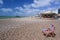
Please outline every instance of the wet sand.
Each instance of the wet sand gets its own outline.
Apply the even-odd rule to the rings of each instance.
[[[55,40],[60,40],[60,20],[50,20],[46,19],[48,20],[44,19],[32,18],[15,18],[11,19],[8,19],[0,20],[0,40],[50,40],[48,39],[52,40],[50,39]],[[53,37],[45,38],[42,33],[42,31],[41,33],[42,28],[49,28],[50,24],[52,24],[56,27],[55,34],[56,32],[56,37],[52,38]]]

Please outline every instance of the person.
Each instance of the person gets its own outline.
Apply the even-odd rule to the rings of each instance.
[[[51,31],[55,32],[55,28],[53,24],[51,24],[50,27]]]
[[[52,25],[51,23],[50,28],[46,29],[45,27],[42,31],[42,32],[44,36],[49,36],[47,35],[51,36],[55,36],[55,28],[53,24]]]
[[[51,24],[50,27],[52,36],[54,37],[56,35],[55,32],[55,28],[53,24]]]

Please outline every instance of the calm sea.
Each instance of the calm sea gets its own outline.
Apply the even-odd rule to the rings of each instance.
[[[13,18],[23,18],[23,16],[0,16],[0,19],[4,19]]]

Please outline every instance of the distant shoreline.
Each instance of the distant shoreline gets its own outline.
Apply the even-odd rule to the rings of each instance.
[[[24,18],[26,16],[0,16],[0,19],[5,19],[16,18]]]

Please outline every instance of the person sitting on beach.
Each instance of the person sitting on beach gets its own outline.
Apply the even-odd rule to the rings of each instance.
[[[45,36],[49,36],[47,35],[51,36],[55,36],[55,29],[54,25],[51,25],[50,28],[46,29],[43,29],[42,32],[44,35]]]
[[[50,29],[52,32],[52,36],[53,36],[57,35],[55,33],[55,28],[53,24],[51,24]]]
[[[55,28],[53,24],[52,23],[50,27],[51,31],[55,32]]]

